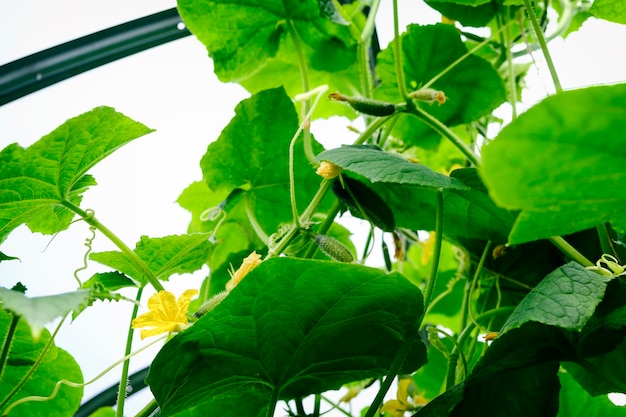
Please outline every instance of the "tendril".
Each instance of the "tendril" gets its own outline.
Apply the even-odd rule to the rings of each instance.
[[[84,245],[87,249],[84,254],[83,259],[83,264],[74,271],[73,275],[80,288],[82,286],[82,282],[78,276],[78,273],[87,269],[88,267],[88,257],[92,251],[92,244],[96,236],[96,228],[90,225],[89,230],[91,232],[91,236],[87,237],[85,241]],[[88,210],[88,214],[93,218],[93,212]]]

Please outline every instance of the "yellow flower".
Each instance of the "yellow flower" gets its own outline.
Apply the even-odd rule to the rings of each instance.
[[[141,330],[141,339],[167,332],[179,332],[185,329],[189,326],[186,314],[191,300],[199,291],[192,289],[184,292],[177,301],[172,293],[164,290],[158,292],[151,296],[148,302],[148,307],[150,311],[139,316],[132,321],[132,327],[136,329],[147,327],[152,327],[151,329]]]
[[[228,292],[232,291],[244,277],[261,263],[261,255],[257,254],[254,250],[249,256],[245,258],[242,264],[237,271],[232,274],[231,279],[227,282],[225,287]]]
[[[387,413],[394,417],[403,417],[405,412],[414,411],[426,404],[427,401],[422,397],[417,395],[412,397],[409,396],[409,389],[414,388],[412,378],[400,378],[398,384],[397,399],[386,401],[380,409],[381,413]]]
[[[620,265],[618,260],[611,255],[607,254],[603,254],[599,260],[597,261],[595,266],[588,266],[587,269],[595,272],[601,275],[611,277],[615,277],[624,274],[626,270],[626,266]]]
[[[322,161],[316,172],[316,173],[326,179],[331,179],[336,177],[341,173],[343,169],[339,166],[327,161]]]

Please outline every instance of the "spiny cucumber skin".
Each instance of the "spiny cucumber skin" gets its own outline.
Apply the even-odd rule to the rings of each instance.
[[[396,105],[392,103],[383,102],[364,98],[350,97],[348,102],[353,109],[357,111],[368,115],[381,117],[386,116],[390,116],[396,112]]]
[[[348,249],[341,243],[335,239],[331,237],[321,234],[317,234],[314,238],[315,243],[316,243],[321,251],[331,258],[340,262],[351,263],[354,259],[352,255]]]

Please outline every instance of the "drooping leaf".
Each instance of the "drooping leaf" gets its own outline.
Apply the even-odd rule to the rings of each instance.
[[[488,1],[483,0],[464,2],[456,1],[452,2],[443,0],[443,1],[426,0],[426,4],[438,11],[448,18],[457,21],[465,26],[481,27],[488,24],[498,12],[498,2],[494,0]]]
[[[310,86],[328,84],[332,90],[352,91],[354,83],[358,83],[358,71],[356,67],[356,43],[347,24],[338,21],[338,11],[334,2],[311,0],[300,1],[290,0],[286,1],[192,0],[178,0],[178,9],[187,27],[206,47],[214,63],[216,75],[223,82],[238,82],[252,93],[257,93],[263,90],[284,86],[290,96],[303,92],[299,59],[301,55],[308,70]],[[325,117],[333,114],[332,110],[323,112]],[[299,48],[299,52],[294,46],[294,35]],[[322,101],[322,107],[328,105]]]
[[[615,23],[626,24],[626,3],[619,0],[595,0],[589,11],[591,14],[598,18],[604,19]]]
[[[242,207],[249,212],[267,235],[275,232],[280,224],[290,222],[293,216],[290,202],[289,185],[289,144],[298,127],[298,119],[293,104],[281,87],[276,89],[263,91],[252,97],[241,102],[235,110],[236,115],[222,132],[218,140],[210,144],[201,162],[204,180],[212,191],[227,194],[238,188],[245,191],[238,196],[237,207]],[[306,207],[319,187],[321,178],[315,174],[304,155],[302,140],[298,139],[294,151],[294,169],[298,207]],[[319,152],[321,147],[315,142],[315,150]]]
[[[184,235],[174,235],[161,238],[150,238],[143,235],[137,244],[134,251],[142,261],[146,263],[149,268],[159,280],[168,280],[170,276],[174,274],[191,273],[201,268],[207,261],[214,245],[208,239],[209,233],[195,233]],[[110,267],[131,277],[145,285],[148,281],[144,271],[122,252],[114,251],[108,251],[90,254],[90,259]]]
[[[4,261],[13,260],[19,260],[19,258],[7,255],[4,253],[0,251],[0,262]]]
[[[510,243],[521,243],[556,235],[562,235],[585,229],[609,221],[623,219],[623,209],[626,204],[624,193],[617,191],[626,188],[626,173],[623,168],[626,161],[621,135],[626,129],[626,120],[623,116],[626,105],[626,84],[610,86],[594,87],[565,92],[549,97],[523,114],[502,130],[496,139],[483,147],[483,162],[481,174],[494,200],[504,207],[522,210],[509,237]]]
[[[399,156],[368,145],[352,145],[328,150],[323,152],[316,157],[316,162],[329,161],[347,171],[368,179],[371,183],[391,183],[399,185],[429,188],[434,189],[469,189],[463,183],[448,176],[434,172],[429,168],[418,163],[413,163]]]
[[[147,380],[160,405],[163,416],[215,416],[264,415],[277,399],[286,399],[338,388],[344,383],[384,375],[402,345],[410,338],[417,337],[417,321],[422,312],[423,300],[418,289],[397,273],[387,274],[382,271],[361,266],[322,261],[275,258],[265,261],[248,275],[221,304],[201,318],[196,324],[169,342],[155,358]],[[416,340],[400,372],[412,372],[425,363],[425,349],[420,340]]]
[[[505,101],[505,92],[502,80],[495,69],[486,61],[476,56],[471,55],[454,67],[431,85],[431,88],[443,91],[449,100],[440,106],[419,102],[419,106],[448,126],[453,126],[473,121],[487,114]],[[429,26],[410,25],[402,36],[403,66],[407,91],[417,90],[468,52],[457,31],[452,25],[438,24]],[[412,145],[430,149],[435,148],[440,136],[423,122],[410,115],[401,115],[393,130],[394,134],[408,145]],[[375,92],[375,96],[382,100],[396,103],[404,101],[399,95],[393,53],[393,41],[389,46],[381,52],[378,58],[377,71],[381,81]]]
[[[519,327],[525,323],[531,321],[559,327],[566,329],[580,331],[592,315],[603,298],[609,278],[590,271],[574,262],[570,262],[551,273],[528,294],[511,315],[503,327],[502,332]]]
[[[19,292],[0,287],[0,299],[3,309],[23,318],[30,326],[33,338],[37,340],[40,336],[46,324],[57,318],[65,316],[72,311],[76,312],[81,311],[87,306],[90,300],[90,291],[86,290],[82,290],[49,296],[34,297],[30,298]]]
[[[108,107],[98,107],[77,117],[70,119],[53,131],[26,149],[14,144],[8,146],[0,152],[0,243],[16,227],[25,223],[34,232],[52,234],[67,228],[75,213],[62,206],[64,201],[76,204],[80,202],[83,192],[90,186],[95,185],[95,180],[86,172],[92,167],[121,146],[132,140],[151,132],[152,130]]]

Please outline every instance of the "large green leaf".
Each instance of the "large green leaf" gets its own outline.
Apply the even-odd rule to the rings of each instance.
[[[621,0],[595,0],[589,11],[593,15],[596,17],[617,23],[626,24],[626,3]]]
[[[303,87],[300,72],[300,55],[308,69],[309,82],[312,87],[323,84],[330,85],[331,90],[352,91],[353,82],[358,84],[358,72],[356,68],[356,44],[349,26],[335,23],[339,20],[336,5],[315,0],[262,1],[258,0],[178,0],[178,9],[187,27],[206,47],[214,63],[215,72],[221,81],[240,83],[253,93],[272,88],[283,86],[291,96],[302,92]],[[294,35],[299,46],[299,51],[294,46]]]
[[[462,2],[457,0],[453,2],[442,0],[437,1],[433,0],[426,0],[426,4],[438,11],[447,18],[458,21],[465,26],[481,27],[488,24],[498,12],[499,4],[496,0],[483,0]]]
[[[587,322],[603,299],[609,278],[590,271],[574,262],[570,262],[551,273],[528,294],[511,315],[503,327],[502,332],[519,327],[527,322],[532,321],[567,329],[580,331]]]
[[[436,173],[429,168],[421,164],[411,162],[399,156],[368,145],[352,145],[328,150],[323,152],[316,157],[316,161],[329,161],[347,171],[368,179],[371,183],[390,183],[399,185],[421,187],[435,189],[469,189],[462,182],[445,175]]]
[[[0,301],[3,309],[11,312],[18,316],[22,317],[29,325],[34,339],[38,340],[42,332],[45,328],[45,325],[57,318],[64,317],[71,311],[78,312],[87,307],[91,299],[91,292],[87,290],[80,290],[67,293],[48,296],[34,297],[30,298],[19,292],[0,287]]]
[[[7,406],[24,397],[31,396],[49,396],[53,391],[57,382],[64,378],[73,382],[82,383],[83,379],[79,366],[68,353],[52,344],[42,362],[23,387],[8,401]],[[30,329],[26,322],[20,319],[13,337],[11,348],[0,382],[0,400],[4,399],[27,373],[39,357],[50,338],[49,332],[44,329],[39,340],[35,341],[32,337]],[[10,412],[9,416],[14,417],[48,416],[72,417],[78,408],[82,397],[83,389],[62,386],[54,399],[44,402],[29,402],[18,405]],[[0,333],[2,340],[4,340],[12,318],[8,313],[0,310]]]
[[[483,163],[481,174],[495,202],[508,208],[522,210],[509,238],[511,243],[521,243],[551,236],[567,234],[613,220],[623,221],[626,198],[622,190],[626,189],[626,154],[623,143],[623,133],[626,129],[626,84],[569,91],[549,97],[529,110],[503,129],[495,140],[483,147]]]
[[[400,275],[357,265],[288,258],[275,258],[265,261],[248,275],[225,300],[190,328],[165,345],[151,366],[148,382],[161,408],[163,416],[261,416],[280,399],[287,399],[338,388],[344,383],[385,375],[403,343],[417,336],[419,319],[423,311],[423,300],[420,291]],[[420,340],[416,340],[400,372],[412,372],[425,363],[425,348]]]
[[[210,144],[201,162],[204,180],[213,192],[222,192],[227,195],[238,188],[245,192],[237,196],[238,205],[246,208],[267,235],[273,233],[281,223],[288,223],[293,219],[289,190],[289,145],[298,128],[298,121],[294,106],[282,88],[259,92],[254,96],[241,102],[235,110],[236,115],[222,132],[218,140]],[[294,151],[294,168],[298,208],[304,209],[319,187],[321,178],[315,174],[304,155],[302,140],[298,139]],[[318,152],[321,147],[315,142],[315,148]]]
[[[430,87],[444,91],[449,100],[441,106],[422,103],[417,104],[423,109],[447,125],[452,126],[473,121],[487,114],[505,101],[505,92],[502,80],[495,69],[486,61],[472,54],[447,72]],[[461,40],[458,32],[452,25],[439,24],[430,26],[409,25],[406,33],[402,35],[403,67],[407,91],[417,90],[447,68],[466,53],[467,49]],[[401,115],[394,128],[394,134],[408,144],[428,148],[439,142],[440,136],[424,123],[411,115]],[[376,97],[385,101],[396,102],[405,101],[399,95],[397,84],[392,42],[378,57],[377,73],[381,81],[375,92]]]
[[[167,280],[171,275],[194,272],[199,269],[207,262],[213,246],[209,240],[209,233],[196,233],[184,235],[174,235],[161,238],[150,238],[146,236],[142,236],[134,251],[147,265],[157,278],[161,280]],[[90,254],[90,259],[108,266],[129,276],[144,284],[149,281],[142,270],[130,259],[124,253],[116,251],[108,251]]]
[[[98,107],[77,117],[70,119],[53,131],[26,149],[14,144],[8,146],[0,152],[0,243],[17,226],[26,223],[32,231],[51,234],[67,228],[74,214],[61,205],[65,200],[78,205],[84,191],[95,183],[94,178],[86,174],[89,169],[121,146],[132,140],[151,132],[149,128],[107,107]]]

